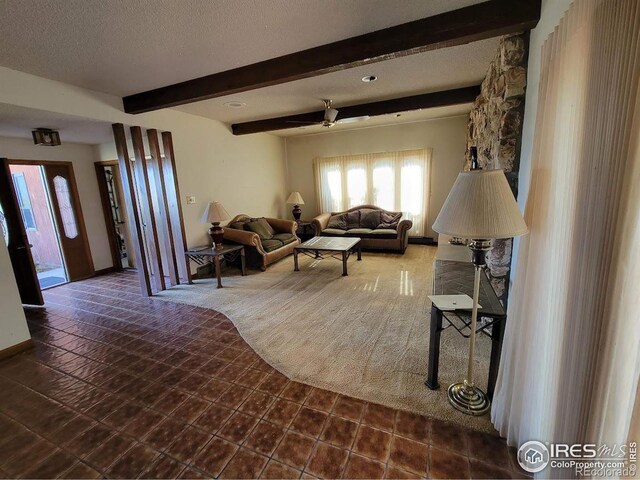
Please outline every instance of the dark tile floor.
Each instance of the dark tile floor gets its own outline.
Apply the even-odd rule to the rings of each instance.
[[[123,272],[62,286],[46,291],[46,309],[29,309],[28,322],[36,348],[0,363],[0,478],[137,478],[198,478],[209,477],[232,478],[498,478],[521,477],[513,452],[500,439],[432,419],[376,405],[288,380],[254,353],[226,317],[214,311],[140,297],[136,275]]]

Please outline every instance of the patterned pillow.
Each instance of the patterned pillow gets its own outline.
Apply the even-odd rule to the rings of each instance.
[[[346,219],[346,215],[344,214],[337,214],[339,215],[335,215],[331,216],[327,225],[327,228],[332,228],[337,229],[346,230],[347,226]]]
[[[245,230],[245,226],[247,222],[243,221],[237,221],[239,222],[234,222],[229,224],[228,227],[231,228],[241,230]]]
[[[271,226],[265,218],[259,218],[246,224],[246,229],[258,234],[261,240],[267,240],[272,238],[275,232]]]
[[[355,210],[357,211],[348,212],[343,215],[345,215],[346,225],[347,230],[356,228],[360,228],[360,210]]]
[[[365,209],[361,209],[360,226],[363,228],[376,229],[381,222],[381,210]]]
[[[393,229],[397,229],[399,223],[403,213],[387,212],[381,212],[381,223],[376,228],[383,229],[387,229],[391,228]]]

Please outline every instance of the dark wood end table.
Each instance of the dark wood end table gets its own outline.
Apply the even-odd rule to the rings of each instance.
[[[302,253],[315,259],[333,258],[337,258],[335,255],[339,253],[343,268],[342,276],[348,276],[347,261],[353,251],[357,252],[357,260],[361,262],[361,258],[360,238],[356,237],[341,238],[339,237],[327,237],[317,236],[295,247],[294,252],[294,271],[299,271],[298,260],[298,254]]]
[[[302,240],[303,242],[312,238],[315,236],[315,232],[313,226],[311,222],[303,221],[302,220],[297,222],[296,236]]]
[[[245,255],[244,246],[240,245],[235,245],[223,244],[222,249],[217,249],[210,247],[203,246],[190,249],[185,252],[186,257],[199,265],[203,265],[212,260],[214,264],[217,281],[217,288],[223,288],[221,277],[221,259],[225,259],[229,261],[235,261],[240,255],[241,263],[241,271],[243,276],[246,276]]]
[[[490,337],[492,342],[487,387],[487,396],[492,399],[498,372],[506,317],[506,313],[487,277],[483,270],[481,277],[479,303],[482,307],[478,312],[478,318],[490,318],[489,322],[483,324],[479,322],[476,332],[487,331],[491,327]],[[470,310],[457,310],[443,312],[434,305],[431,306],[428,375],[425,383],[431,390],[439,389],[438,376],[441,331],[452,326],[463,336],[468,337],[470,333]],[[465,294],[473,298],[474,267],[472,263],[445,260],[435,260],[434,268],[433,295],[448,295]],[[443,320],[447,320],[447,325],[443,327]],[[461,377],[465,373],[460,371]]]

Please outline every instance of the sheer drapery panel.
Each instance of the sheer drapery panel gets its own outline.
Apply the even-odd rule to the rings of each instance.
[[[413,220],[413,227],[409,232],[409,236],[424,236],[428,222],[428,206],[430,178],[431,149],[342,156],[326,158],[315,158],[314,164],[318,212],[339,212],[363,204],[371,204],[392,211],[401,211],[405,219]]]
[[[640,302],[638,292],[640,281],[640,256],[637,249],[640,235],[640,3],[635,0],[576,0],[543,46],[541,76],[532,160],[531,183],[524,214],[531,233],[520,241],[492,415],[494,425],[512,446],[531,440],[554,442],[625,443],[629,434],[640,369]],[[543,476],[566,475],[571,472],[543,472]]]

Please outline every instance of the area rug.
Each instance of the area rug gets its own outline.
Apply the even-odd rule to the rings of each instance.
[[[436,247],[410,245],[405,254],[364,252],[360,262],[353,255],[349,261],[349,276],[341,277],[341,262],[330,258],[319,260],[300,255],[300,272],[293,272],[293,257],[285,258],[264,272],[254,271],[243,277],[233,267],[227,270],[223,279],[224,289],[215,289],[215,279],[196,280],[193,285],[180,285],[158,295],[163,299],[214,309],[227,315],[250,346],[267,362],[291,379],[365,400],[450,421],[484,431],[493,432],[488,416],[472,417],[457,412],[447,402],[446,389],[450,383],[463,380],[469,342],[451,328],[444,331],[441,338],[439,390],[433,391],[425,386],[429,338],[430,301],[427,297],[432,288],[432,268]],[[482,334],[477,341],[475,371],[478,385],[485,389],[489,361],[490,339]]]

